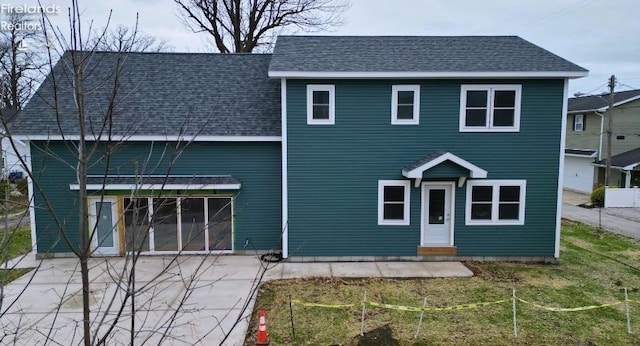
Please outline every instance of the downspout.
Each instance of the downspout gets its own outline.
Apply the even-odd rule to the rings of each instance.
[[[598,157],[598,161],[601,161],[602,159],[602,153],[603,137],[602,137],[604,129],[604,115],[598,112],[599,111],[595,111],[593,112],[601,117],[601,124],[599,136],[599,144]]]

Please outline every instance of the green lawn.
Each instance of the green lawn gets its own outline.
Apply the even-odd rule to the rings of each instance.
[[[264,284],[259,293],[247,338],[247,346],[254,342],[257,326],[256,310],[266,310],[271,345],[334,345],[397,344],[384,338],[385,329],[401,345],[483,344],[490,345],[512,344],[525,345],[640,345],[640,303],[630,303],[632,328],[637,334],[627,334],[624,305],[574,312],[551,312],[521,303],[517,304],[518,338],[514,340],[512,307],[510,302],[474,309],[427,312],[418,338],[414,339],[420,313],[367,307],[365,321],[365,331],[383,338],[368,342],[359,338],[362,296],[366,289],[369,301],[388,304],[419,307],[425,297],[429,307],[444,307],[468,303],[497,301],[510,298],[514,287],[518,297],[541,305],[555,307],[576,307],[618,302],[624,299],[623,288],[628,288],[630,299],[640,301],[640,242],[603,232],[583,224],[565,221],[563,225],[560,263],[556,265],[543,264],[493,263],[465,263],[477,274],[471,278],[407,280],[367,279],[307,279],[274,281]],[[354,308],[332,309],[293,305],[296,338],[292,338],[289,310],[289,297],[303,301],[330,304],[355,304]]]
[[[30,252],[32,246],[30,229],[29,227],[25,227],[10,232],[5,242],[0,242],[0,250],[2,250],[2,254],[0,257],[0,264],[4,263],[4,259],[11,259]],[[11,269],[5,270],[4,267],[0,271],[0,282],[5,284],[17,278],[32,269]],[[8,252],[4,251],[8,248]],[[0,239],[2,239],[1,234]]]

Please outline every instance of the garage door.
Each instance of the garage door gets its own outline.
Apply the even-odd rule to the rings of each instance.
[[[588,193],[592,192],[592,188],[594,173],[594,168],[590,163],[594,160],[591,158],[585,157],[565,156],[564,175],[564,188],[581,192]]]

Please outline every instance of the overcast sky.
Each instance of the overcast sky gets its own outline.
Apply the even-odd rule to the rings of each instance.
[[[589,70],[589,77],[570,81],[570,92],[595,93],[605,91],[609,76],[615,73],[619,82],[616,89],[640,89],[640,8],[638,0],[351,0],[351,6],[344,14],[345,24],[330,32],[318,33],[332,35],[517,35]],[[144,32],[166,41],[178,52],[210,52],[206,34],[192,32],[183,25],[178,15],[178,10],[172,0],[104,0],[80,1],[83,22],[94,21],[94,28],[106,25],[109,10],[113,10],[111,25],[123,24],[134,26],[137,12],[140,18],[138,27]],[[62,13],[52,16],[53,20],[63,26],[67,20],[66,10],[69,1],[41,0],[42,5],[56,5]],[[18,5],[36,3],[36,1],[5,0],[1,3]]]

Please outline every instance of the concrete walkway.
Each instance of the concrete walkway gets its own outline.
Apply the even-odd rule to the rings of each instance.
[[[162,333],[170,329],[165,343],[173,345],[219,345],[225,334],[232,330],[224,345],[242,345],[254,303],[260,275],[264,272],[263,281],[317,276],[326,277],[398,277],[405,278],[464,277],[472,276],[472,272],[459,262],[376,262],[320,263],[288,263],[270,264],[266,271],[263,263],[253,256],[222,256],[218,257],[182,256],[174,263],[169,257],[148,257],[140,258],[136,271],[136,288],[143,291],[136,298],[135,330],[142,330],[136,337],[136,343],[156,344],[162,340]],[[22,344],[42,344],[48,335],[54,344],[77,344],[81,333],[82,310],[81,279],[77,259],[51,259],[38,262],[32,254],[25,257],[20,266],[28,264],[41,265],[38,269],[14,281],[5,287],[2,310],[7,312],[0,319],[0,340],[4,336],[3,342]],[[111,322],[125,297],[126,286],[118,288],[118,276],[128,272],[123,258],[98,258],[90,260],[91,300],[93,322],[105,317],[105,325]],[[107,344],[128,344],[131,319],[129,301]],[[171,327],[167,328],[176,309],[181,311]]]
[[[576,205],[582,204],[589,200],[589,195],[564,190],[563,194],[562,217],[594,226],[603,228],[608,231],[637,239],[640,239],[640,208],[583,208]]]

